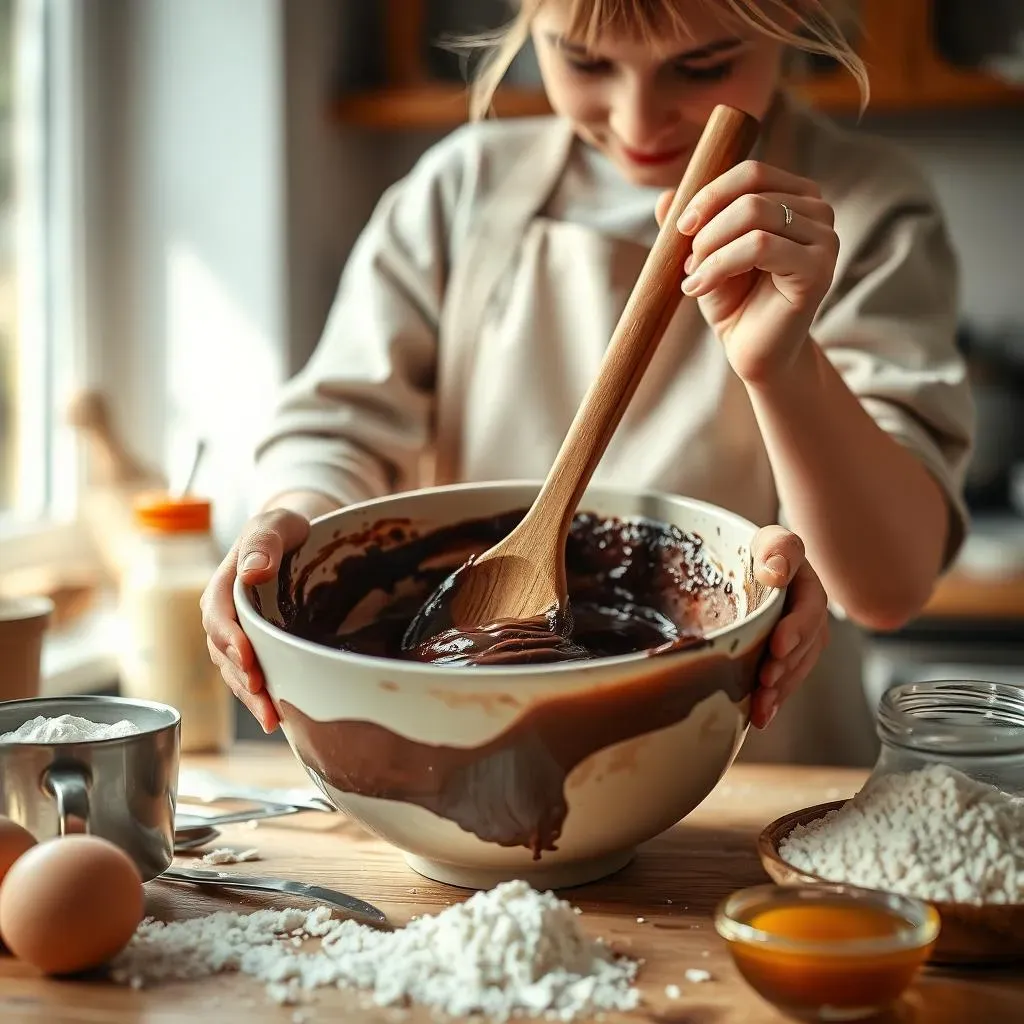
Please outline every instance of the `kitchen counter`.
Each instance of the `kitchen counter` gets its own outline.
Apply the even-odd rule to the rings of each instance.
[[[653,1021],[665,1024],[781,1024],[787,1019],[761,1000],[739,977],[711,923],[715,904],[733,889],[766,881],[754,849],[760,827],[788,810],[853,794],[864,777],[860,771],[737,764],[709,798],[686,821],[644,846],[631,866],[610,879],[562,894],[583,909],[583,926],[631,956],[645,960],[639,979],[645,1006],[630,1015],[607,1015],[607,1022]],[[100,979],[50,981],[8,958],[0,957],[0,1019],[6,1022],[117,1024],[141,1022],[245,1021],[249,1024],[302,1021],[431,1021],[426,1009],[396,1016],[392,1011],[360,1009],[355,993],[321,989],[301,1011],[268,1003],[262,983],[234,974],[135,992]],[[398,853],[341,815],[312,813],[260,823],[258,829],[228,825],[217,845],[258,848],[263,860],[224,869],[310,880],[365,898],[380,907],[397,926],[418,914],[435,913],[468,894],[430,882],[408,870]],[[902,1007],[886,1021],[956,1024],[974,1019],[994,1024],[1024,1019],[1024,974],[1008,971],[953,973],[930,969],[921,975]],[[276,787],[309,785],[288,749],[239,745],[227,758],[189,758],[185,764],[252,784]],[[163,919],[193,917],[220,909],[254,909],[285,906],[288,902],[254,894],[230,896],[157,880],[147,885],[148,913]],[[708,969],[713,980],[699,985],[683,978],[688,967]],[[683,994],[673,1001],[664,994],[666,985],[678,985]]]

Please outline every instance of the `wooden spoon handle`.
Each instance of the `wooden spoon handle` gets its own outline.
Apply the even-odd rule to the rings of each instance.
[[[677,231],[677,220],[697,192],[747,156],[760,128],[757,120],[744,112],[722,105],[715,107],[698,142],[657,237],[617,325],[598,374],[584,398],[554,462],[530,515],[553,516],[560,526],[562,543],[584,492],[669,323],[682,300],[681,285],[685,275],[683,266],[691,251],[692,238]]]

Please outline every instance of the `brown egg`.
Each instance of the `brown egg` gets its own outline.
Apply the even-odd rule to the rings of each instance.
[[[0,889],[0,934],[13,955],[48,974],[66,974],[90,969],[106,963],[127,944],[143,916],[144,900],[141,878],[132,860],[118,847],[95,836],[73,835],[41,842],[20,857],[7,874]]]
[[[23,827],[6,817],[0,816],[0,884],[16,860],[36,843],[35,837]]]

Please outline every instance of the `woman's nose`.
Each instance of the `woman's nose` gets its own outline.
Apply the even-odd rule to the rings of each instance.
[[[616,96],[612,99],[610,122],[613,131],[620,141],[630,148],[643,152],[654,150],[679,119],[678,112],[660,95],[655,83],[634,82],[624,83]]]

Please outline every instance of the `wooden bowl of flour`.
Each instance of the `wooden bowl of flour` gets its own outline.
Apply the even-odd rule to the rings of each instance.
[[[1024,960],[1024,903],[979,905],[930,901],[939,913],[941,920],[941,930],[929,962],[942,965],[959,966],[1004,965]],[[782,842],[799,825],[806,825],[845,805],[845,800],[816,805],[792,812],[777,819],[764,828],[758,839],[758,853],[765,871],[776,884],[789,886],[798,885],[835,884],[823,877],[805,872],[787,863],[778,852]]]

